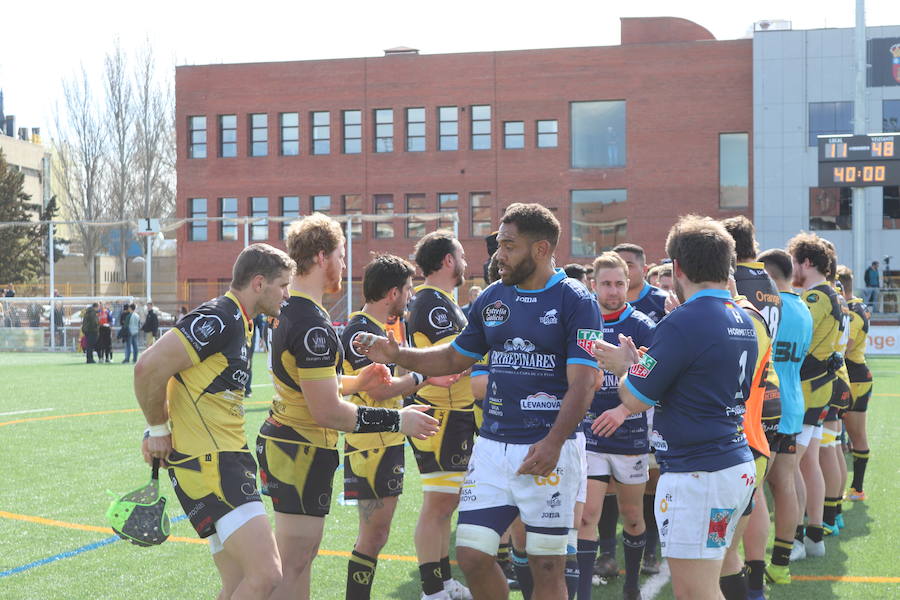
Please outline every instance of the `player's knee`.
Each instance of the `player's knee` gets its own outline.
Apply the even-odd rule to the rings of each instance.
[[[430,518],[449,519],[456,509],[459,503],[459,494],[457,489],[456,493],[434,492],[427,494],[425,502],[423,503],[422,512],[423,514],[427,513]]]
[[[486,553],[471,547],[457,545],[457,550],[456,555],[458,564],[460,568],[466,575],[469,578],[478,573],[492,568],[496,561],[494,555]]]
[[[369,527],[364,531],[360,531],[359,541],[356,546],[359,551],[370,556],[374,556],[386,545],[389,538],[390,528],[390,524],[384,524],[373,527]]]
[[[259,564],[252,570],[245,573],[242,585],[258,593],[259,597],[267,597],[281,582],[283,578],[281,564],[277,561],[266,561],[265,563]]]
[[[633,534],[644,529],[643,505],[624,505],[620,507],[620,518],[623,523],[623,527],[629,534]]]

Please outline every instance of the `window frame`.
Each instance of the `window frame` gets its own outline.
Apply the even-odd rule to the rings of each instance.
[[[472,238],[483,238],[490,234],[493,230],[493,202],[492,193],[487,191],[469,192],[469,207],[470,225],[469,230]],[[480,209],[486,209],[489,215],[487,219],[482,218],[476,219],[476,211]],[[475,197],[481,197],[486,200],[486,204],[475,204]],[[487,224],[485,229],[484,224]]]
[[[537,148],[557,148],[559,145],[559,123],[558,119],[538,119],[535,126],[536,136],[535,143]],[[541,125],[546,123],[547,124],[552,123],[554,129],[552,132],[546,131],[541,131]],[[552,145],[540,143],[545,136],[550,136],[553,135],[553,143]]]
[[[239,237],[238,226],[236,221],[239,214],[239,199],[236,197],[219,197],[219,216],[224,218],[219,224],[219,237],[220,241],[238,241]],[[226,201],[233,201],[233,210],[226,210]],[[226,237],[226,229],[231,232],[233,237]],[[226,217],[231,217],[235,220],[231,222],[225,220]]]
[[[331,111],[310,111],[310,127],[312,134],[310,138],[310,155],[327,155],[331,154]],[[317,122],[317,118],[324,115],[324,124]],[[320,150],[318,144],[322,144],[324,148],[324,152]]]
[[[362,110],[358,109],[341,110],[342,118],[342,131],[343,135],[342,142],[342,153],[346,155],[358,154],[362,154],[362,140],[363,134],[362,129],[363,125]],[[348,117],[354,114],[358,115],[359,123],[348,122]],[[356,136],[348,135],[348,133],[354,131],[353,127],[358,132]],[[351,142],[356,149],[355,151],[351,149]]]
[[[407,152],[423,152],[427,150],[427,110],[423,107],[405,107],[405,114],[406,122],[405,126],[406,138],[405,147]],[[410,118],[410,111],[421,111],[421,121],[412,121]],[[421,135],[411,135],[411,127],[418,124],[421,128]],[[421,149],[411,147],[411,140],[421,140]]]
[[[248,213],[250,217],[258,217],[264,215],[267,217],[270,215],[269,208],[269,197],[250,197],[248,203],[249,210]],[[250,222],[250,242],[264,241],[268,241],[270,236],[269,229],[269,221],[268,218],[260,222]],[[258,212],[256,208],[257,200],[264,200],[265,204],[265,213]],[[261,232],[265,232],[265,237],[259,237],[263,234]]]
[[[470,105],[470,149],[474,151],[492,150],[492,122],[493,112],[490,104],[483,104],[479,105]],[[487,109],[487,117],[476,118],[476,113],[481,109]],[[486,146],[480,144],[486,140]],[[480,130],[486,127],[486,132]]]
[[[504,149],[510,149],[517,150],[525,148],[525,122],[520,120],[520,121],[503,121]],[[520,125],[521,131],[517,133],[513,132],[509,132],[509,127],[516,125]],[[510,140],[518,139],[519,145],[510,145]]]
[[[440,106],[437,108],[438,120],[438,151],[459,151],[459,106]],[[451,109],[455,112],[455,119],[443,120],[443,111]],[[449,125],[453,123],[455,133],[443,134],[445,124]],[[453,147],[445,147],[445,137],[448,141],[453,139]]]
[[[300,155],[300,116],[299,112],[283,112],[279,114],[279,132],[280,136],[279,143],[280,156],[296,156]],[[293,115],[296,121],[296,125],[285,125],[285,116]],[[293,144],[294,152],[286,151],[287,144]],[[287,137],[286,134],[295,136],[293,138]]]
[[[375,131],[373,151],[380,154],[394,152],[394,110],[391,108],[382,108],[380,109],[373,109],[373,118]],[[389,113],[390,121],[384,121],[380,120],[385,113]],[[390,135],[381,135],[388,130],[390,131]]]
[[[295,220],[300,218],[301,202],[300,196],[281,196],[279,200],[280,210],[281,208],[280,217],[295,217]],[[286,220],[281,222],[281,239],[285,241],[287,232],[292,222]],[[285,201],[289,199],[296,199],[296,210],[287,210]]]
[[[208,241],[208,218],[201,221],[191,220],[188,237],[189,241]],[[188,204],[189,215],[191,219],[195,219],[199,217],[208,217],[208,199],[203,197],[190,198]],[[202,201],[203,205],[202,212],[197,209],[197,201]],[[203,232],[202,238],[197,237],[197,233],[201,231]]]
[[[206,115],[188,115],[188,159],[204,159],[208,157],[208,121]],[[202,128],[194,128],[195,120],[202,119]],[[195,138],[199,138],[201,131],[203,142],[195,141]],[[202,156],[198,155],[197,151],[202,147]]]

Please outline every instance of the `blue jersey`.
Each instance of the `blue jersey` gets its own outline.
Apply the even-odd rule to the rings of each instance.
[[[665,310],[665,303],[668,295],[666,291],[644,282],[644,286],[638,296],[636,300],[630,303],[636,310],[643,313],[652,320],[657,323],[666,315]]]
[[[648,419],[645,412],[634,414],[628,417],[610,438],[595,435],[590,428],[591,423],[605,411],[616,407],[621,403],[618,393],[619,378],[609,371],[604,371],[602,386],[595,394],[593,401],[584,421],[584,428],[587,450],[599,453],[623,454],[628,455],[649,453]],[[632,337],[636,346],[649,346],[655,324],[650,318],[626,304],[624,311],[611,320],[607,320],[608,316],[603,317],[602,331],[604,340],[615,345],[619,345],[618,334]]]
[[[786,435],[800,433],[805,408],[800,379],[800,369],[810,345],[813,328],[813,319],[807,306],[799,296],[792,292],[780,292],[782,303],[780,324],[775,337],[772,354],[774,367],[780,381],[781,399],[781,420],[777,431]]]
[[[602,337],[599,307],[593,297],[582,284],[568,277],[558,268],[543,289],[537,290],[524,290],[497,282],[488,287],[473,304],[468,325],[451,344],[457,351],[478,360],[487,353],[490,372],[480,435],[497,441],[520,444],[531,444],[545,437],[555,420],[568,387],[567,364],[581,364],[599,368],[592,352],[593,341]]]
[[[640,362],[630,367],[624,383],[633,394],[645,403],[656,406],[650,442],[655,449],[661,472],[717,471],[752,460],[742,425],[745,401],[749,397],[757,356],[756,332],[750,315],[733,302],[727,290],[709,289],[697,293],[658,324],[653,334],[652,343]]]

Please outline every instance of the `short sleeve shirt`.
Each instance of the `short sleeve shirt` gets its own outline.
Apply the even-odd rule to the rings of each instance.
[[[826,281],[804,292],[802,298],[810,312],[813,322],[813,333],[808,352],[801,367],[801,380],[806,381],[817,378],[826,373],[828,360],[838,346],[843,324],[844,314],[836,292]]]
[[[636,310],[644,314],[655,322],[659,322],[665,315],[665,303],[668,296],[664,290],[645,282],[644,286],[635,301],[630,303]]]
[[[801,432],[804,409],[804,401],[800,379],[800,368],[807,354],[812,334],[813,321],[808,308],[798,295],[792,292],[779,292],[782,299],[782,315],[773,346],[773,363],[779,379],[781,402],[781,418],[778,431],[783,434],[795,434]]]

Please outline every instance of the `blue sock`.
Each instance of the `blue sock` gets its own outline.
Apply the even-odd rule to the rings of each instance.
[[[598,547],[598,542],[593,540],[578,539],[577,560],[580,572],[578,591],[578,600],[590,600],[592,591],[591,587],[592,583],[593,570],[594,562],[596,558]]]

